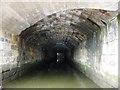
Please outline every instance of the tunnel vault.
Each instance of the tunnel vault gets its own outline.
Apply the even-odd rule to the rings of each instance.
[[[41,47],[48,44],[50,45],[48,47],[54,46],[52,45],[55,44],[59,41],[66,45],[70,48],[74,47],[78,45],[80,45],[80,43],[86,40],[91,38],[93,35],[93,33],[95,33],[101,30],[101,27],[105,26],[106,24],[109,20],[115,14],[114,12],[110,12],[105,10],[89,9],[70,9],[72,10],[59,11],[61,12],[54,13],[42,19],[36,23],[25,30],[21,32],[20,37],[24,39],[25,43],[31,45],[39,47],[37,46],[40,46]],[[97,16],[96,14],[97,12]]]
[[[107,25],[113,20],[114,21],[117,15],[117,11],[113,11],[98,9],[82,9],[76,8],[78,9],[69,9],[57,12],[55,12],[39,20],[34,24],[22,31],[19,35],[19,41],[16,41],[16,45],[18,45],[16,51],[18,52],[16,56],[16,62],[17,64],[13,70],[16,70],[12,72],[16,74],[16,77],[18,77],[25,73],[31,68],[33,69],[33,67],[38,65],[40,68],[45,66],[46,64],[41,65],[41,63],[39,66],[37,61],[41,62],[44,61],[49,58],[54,58],[54,54],[59,53],[61,53],[65,55],[67,59],[68,59],[75,62],[76,67],[79,68],[82,73],[83,73],[93,81],[96,83],[101,85],[101,87],[108,87],[106,86],[113,87],[117,87],[117,80],[115,75],[110,74],[110,75],[108,73],[100,70],[104,70],[104,67],[100,64],[104,62],[102,61],[110,56],[111,56],[111,52],[107,57],[105,50],[108,50],[109,48],[106,49],[106,46],[109,46],[111,49],[110,44],[111,46],[111,41],[108,41],[109,37],[110,36],[110,40],[113,39],[113,41],[112,45],[116,46],[116,44],[117,38],[116,40],[117,35],[118,34],[114,35],[117,31],[118,30],[109,32],[112,33],[111,36],[108,34],[110,26]],[[6,71],[4,76],[4,73],[3,76],[3,80],[5,80],[7,76]],[[116,52],[112,52],[114,53],[113,58],[117,56]],[[115,77],[112,82],[111,77]],[[116,69],[116,66],[112,68]],[[6,64],[6,68],[7,66],[9,64]],[[113,38],[112,35],[113,35],[115,36]],[[105,65],[109,65],[107,64],[105,63]],[[13,71],[11,70],[12,71],[8,70],[11,72]],[[50,56],[52,57],[47,57]]]
[[[112,55],[112,56],[116,58],[117,56],[116,52],[116,47],[114,47],[115,49],[112,49],[114,54],[114,55],[105,51],[106,50],[111,49],[109,48],[105,48],[107,47],[111,44],[115,46],[116,46],[117,34],[117,23],[115,26],[117,13],[118,12],[105,10],[97,9],[67,9],[69,10],[60,11],[47,16],[40,20],[38,22],[22,31],[20,35],[22,42],[22,46],[23,46],[20,53],[27,52],[25,53],[30,55],[25,55],[25,57],[27,61],[31,60],[31,56],[35,57],[35,61],[36,60],[36,56],[32,54],[29,54],[30,52],[35,54],[36,52],[37,58],[38,59],[40,59],[44,61],[54,59],[56,54],[57,53],[61,52],[62,53],[66,56],[67,63],[71,64],[71,66],[75,67],[73,68],[80,71],[83,73],[93,81],[98,84],[102,87],[117,87],[117,78],[115,74],[117,74],[117,72],[114,73],[114,74],[110,71],[106,69],[106,71],[104,71],[107,64],[109,68],[108,62],[103,66],[108,57]],[[111,77],[116,77],[112,80],[110,80]],[[111,67],[116,68],[116,66],[109,66]],[[110,28],[116,29],[116,30],[111,30]],[[109,58],[110,61],[113,58]],[[114,24],[112,27],[112,23]],[[113,44],[112,41],[110,41],[113,40]]]

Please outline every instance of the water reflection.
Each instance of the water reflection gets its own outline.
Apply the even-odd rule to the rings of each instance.
[[[43,69],[41,70],[37,70],[33,72],[28,75],[24,76],[13,81],[6,84],[4,87],[9,88],[97,88],[99,87],[95,84],[81,73],[81,74],[78,75],[74,69],[69,66],[66,62],[52,62],[51,64],[50,62],[48,66],[45,65]]]

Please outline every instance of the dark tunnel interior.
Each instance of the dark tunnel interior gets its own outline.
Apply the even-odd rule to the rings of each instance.
[[[34,81],[38,82],[34,87],[42,88],[49,87],[68,87],[66,88],[70,87],[79,88],[83,87],[91,88],[89,87],[97,88],[101,87],[94,82],[100,81],[95,78],[100,77],[104,77],[97,74],[95,73],[99,72],[103,72],[100,67],[101,61],[102,51],[104,51],[102,47],[105,40],[107,41],[106,36],[107,38],[107,28],[106,24],[107,25],[105,21],[101,20],[101,18],[94,19],[95,14],[90,13],[93,15],[92,19],[89,15],[88,17],[89,11],[93,12],[100,12],[100,16],[101,14],[100,10],[94,9],[69,9],[71,10],[66,10],[54,13],[45,17],[29,27],[20,33],[19,38],[20,36],[19,49],[19,54],[17,64],[16,74],[20,83],[19,85],[16,80],[13,80],[13,84],[8,84],[10,85],[5,84],[5,87],[11,87],[15,85],[17,85],[14,87],[23,87],[27,86],[32,87],[31,85]],[[90,76],[93,80],[89,79],[85,79]],[[27,84],[26,80],[30,81]],[[22,84],[23,80],[26,83]],[[84,74],[86,74],[87,72],[87,76],[83,75]],[[98,19],[99,21],[96,20]]]
[[[70,10],[67,10],[55,13],[46,17],[47,18],[42,19],[35,24],[23,31],[20,35],[20,36],[23,40],[24,44],[23,46],[29,47],[30,46],[41,50],[42,53],[43,51],[44,58],[48,58],[49,56],[49,59],[54,58],[56,58],[56,54],[57,52],[61,52],[65,55],[65,59],[67,59],[72,60],[74,56],[74,50],[78,48],[77,47],[83,43],[87,40],[87,41],[91,41],[93,38],[94,33],[96,33],[97,36],[99,36],[99,33],[101,29],[99,25],[90,19],[86,17],[85,17],[84,13],[87,11],[85,11],[81,9],[74,9]],[[79,17],[79,15],[82,11],[83,15],[82,13]]]
[[[89,43],[93,38],[95,31],[97,36],[99,36],[98,32],[100,32],[100,26],[88,18],[81,14],[80,16],[78,15],[76,15],[80,13],[85,11],[81,9],[74,9],[72,10],[68,10],[52,14],[43,19],[42,19],[32,26],[31,26],[25,30],[20,34],[21,40],[21,44],[20,55],[21,57],[19,58],[26,60],[27,58],[29,62],[31,55],[33,60],[35,58],[37,61],[38,62],[34,64],[26,71],[26,74],[31,74],[31,72],[35,74],[40,73],[40,77],[42,73],[43,76],[57,76],[58,78],[64,75],[65,76],[69,77],[70,80],[74,80],[72,79],[75,73],[82,75],[82,74],[77,65],[77,64],[74,63],[74,54],[76,49],[77,51],[78,47],[79,46],[83,47],[81,46],[85,43],[86,39]],[[32,54],[36,52],[33,51],[35,50],[39,51],[37,52],[38,56],[33,57],[35,56]],[[37,60],[36,57],[42,57],[37,59],[41,59],[42,60]],[[93,87],[98,87],[97,85],[93,85]],[[73,84],[76,88],[76,85],[78,84]],[[71,85],[67,86],[70,87],[70,86]],[[79,86],[79,85],[77,86],[78,88]],[[75,81],[70,81],[73,82]]]

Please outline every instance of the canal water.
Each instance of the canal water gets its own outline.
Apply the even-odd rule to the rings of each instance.
[[[50,66],[41,70],[39,70],[33,71],[33,72],[23,76],[15,80],[11,81],[10,82],[5,84],[3,87],[6,88],[99,88],[99,86],[97,85],[84,75],[81,73],[78,74],[77,71],[76,71],[73,69],[68,65],[64,63],[52,63],[49,65]]]

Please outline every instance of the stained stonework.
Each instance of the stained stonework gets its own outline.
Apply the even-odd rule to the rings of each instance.
[[[68,56],[76,66],[76,68],[86,75],[89,78],[101,87],[104,88],[108,87],[113,88],[113,87],[118,88],[118,51],[117,53],[118,45],[118,29],[117,10],[117,6],[116,2],[107,2],[97,3],[91,2],[93,3],[83,2],[56,2],[52,3],[48,2],[9,2],[6,0],[6,2],[2,1],[0,5],[0,9],[2,7],[1,13],[0,26],[1,24],[0,31],[0,86],[5,83],[23,75],[34,68],[34,66],[44,67],[44,65],[37,63],[41,63],[49,62],[49,56],[51,55],[50,50],[57,46],[60,47],[60,46],[64,47],[68,49],[70,54]]]
[[[89,77],[96,83],[97,83],[102,87],[118,87],[118,22],[116,18],[108,23],[108,26],[107,31],[105,28],[100,32],[95,33],[95,36],[91,39],[85,42],[87,42],[87,43],[80,47],[76,50],[75,57],[74,57],[76,61],[74,61],[80,64],[80,68],[79,69]],[[86,51],[87,48],[87,54],[85,53]],[[88,61],[85,61],[86,60]]]

